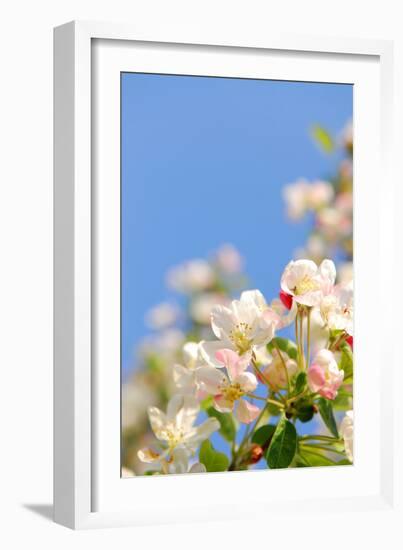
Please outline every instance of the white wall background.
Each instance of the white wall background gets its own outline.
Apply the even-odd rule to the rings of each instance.
[[[1,157],[0,240],[1,244],[0,293],[0,419],[1,430],[0,475],[0,504],[1,510],[0,547],[6,550],[39,545],[43,548],[103,548],[144,545],[150,548],[208,548],[212,547],[251,548],[269,547],[265,534],[272,530],[285,529],[284,548],[298,547],[301,526],[288,527],[285,521],[270,521],[258,531],[251,525],[219,525],[106,530],[95,532],[72,532],[51,523],[42,514],[51,516],[52,473],[52,27],[73,19],[86,19],[132,22],[140,27],[154,25],[156,33],[168,26],[173,31],[184,26],[189,30],[209,27],[217,31],[228,26],[238,30],[253,27],[260,33],[272,29],[278,31],[396,39],[399,47],[396,65],[403,66],[403,18],[399,11],[399,1],[337,0],[263,0],[110,0],[15,0],[2,4],[0,114]],[[339,536],[334,536],[333,528],[324,548],[329,550],[343,544],[343,526],[338,527]],[[372,541],[385,545],[388,534],[374,531]],[[350,538],[343,547],[353,548],[354,542]],[[400,71],[398,86],[401,91],[402,75]],[[402,123],[401,110],[397,119]],[[374,526],[368,521],[369,531]]]

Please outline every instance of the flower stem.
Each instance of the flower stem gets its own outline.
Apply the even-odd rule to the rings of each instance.
[[[233,454],[233,458],[228,470],[235,470],[237,465],[237,461],[243,448],[247,442],[249,438],[253,435],[267,408],[267,403],[262,409],[255,422],[253,429],[250,429],[250,425],[247,426],[246,432],[237,450]]]
[[[258,378],[266,384],[269,388],[270,389],[271,388],[269,380],[265,377],[265,376],[260,370],[256,363],[256,359],[253,353],[252,358],[252,366],[256,372],[258,376]]]
[[[281,403],[275,400],[268,398],[261,397],[251,393],[247,393],[246,395],[251,398],[259,400],[264,401],[269,404],[272,404],[282,409],[284,408],[284,405]]]
[[[288,370],[286,364],[286,363],[283,357],[280,349],[277,343],[273,340],[273,342],[274,346],[278,353],[280,358],[285,372],[287,384],[287,388],[289,394],[290,392],[290,382]]]
[[[311,309],[309,306],[307,313],[307,366],[309,369],[310,361],[310,355],[311,337],[311,333],[310,335],[311,329]]]
[[[303,323],[303,310],[301,310],[300,313],[300,347],[301,361],[303,369],[305,369],[304,347],[304,342]]]
[[[300,349],[299,334],[298,323],[299,317],[299,313],[298,310],[295,319],[295,335],[297,347],[298,359],[298,365],[300,368]]]

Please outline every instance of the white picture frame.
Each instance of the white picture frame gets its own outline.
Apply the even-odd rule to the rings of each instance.
[[[394,197],[392,124],[393,118],[393,43],[383,41],[283,35],[233,37],[226,30],[221,37],[179,35],[153,36],[127,25],[103,23],[72,22],[55,29],[54,51],[55,67],[55,286],[54,487],[55,521],[75,529],[96,527],[151,524],[183,521],[257,519],[270,513],[297,513],[309,492],[309,509],[313,515],[324,507],[330,512],[353,510],[369,513],[386,512],[397,522],[396,498],[399,491],[394,441],[399,419],[390,389],[397,358],[393,346],[384,351],[376,341],[387,336],[387,327],[369,323],[371,312],[370,295],[387,313],[392,311],[386,290],[391,285],[397,242],[393,230]],[[116,79],[123,69],[140,71],[225,76],[247,76],[319,81],[350,82],[355,85],[354,108],[355,142],[355,204],[364,204],[355,211],[357,337],[356,360],[358,366],[356,459],[353,467],[261,472],[120,479],[119,465],[120,455],[120,374],[116,359],[119,324],[105,324],[105,319],[117,317],[119,259],[117,205],[120,197],[113,182],[119,170],[118,103]],[[245,505],[254,489],[266,481],[270,476],[270,491],[259,497],[259,510]],[[219,490],[224,496],[219,505],[211,502],[211,492]],[[280,488],[288,485],[295,488],[280,499]],[[367,253],[365,241],[373,243],[372,256]],[[187,497],[195,491],[198,496],[197,504]],[[380,174],[387,183],[380,193]],[[371,351],[359,342],[372,341]],[[373,452],[368,454],[370,438]],[[97,192],[101,180],[103,192]],[[366,365],[367,375],[359,365]]]

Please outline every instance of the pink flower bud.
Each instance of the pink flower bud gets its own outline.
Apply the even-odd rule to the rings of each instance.
[[[333,354],[330,350],[322,349],[316,356],[314,361],[308,370],[308,382],[310,389],[325,398],[333,401],[337,395],[337,391],[342,383],[344,376],[344,372],[338,368],[338,366]]]

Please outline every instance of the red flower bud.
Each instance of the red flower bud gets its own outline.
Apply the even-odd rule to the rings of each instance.
[[[261,446],[257,444],[253,444],[250,450],[250,455],[249,462],[250,464],[254,464],[258,462],[263,456],[263,450]]]
[[[293,296],[287,293],[282,290],[280,290],[279,297],[284,306],[289,310],[291,309],[293,302]]]
[[[348,343],[352,350],[353,350],[353,336],[350,335],[344,340]]]

